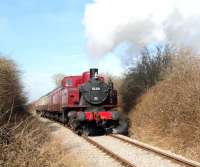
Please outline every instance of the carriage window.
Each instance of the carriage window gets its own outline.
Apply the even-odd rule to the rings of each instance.
[[[66,86],[71,86],[71,80],[66,80]]]

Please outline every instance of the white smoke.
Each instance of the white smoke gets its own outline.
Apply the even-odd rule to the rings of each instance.
[[[127,43],[130,48],[140,48],[147,45],[155,43],[171,42],[177,45],[191,47],[199,51],[200,35],[200,0],[95,0],[86,6],[84,18],[83,22],[85,27],[87,42],[87,48],[89,55],[97,57],[102,56],[112,51],[122,43]]]

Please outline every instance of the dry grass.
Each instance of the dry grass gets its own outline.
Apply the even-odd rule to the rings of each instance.
[[[200,139],[200,62],[199,57],[195,56],[194,54],[187,50],[180,50],[174,58],[172,68],[168,70],[165,74],[164,80],[159,82],[158,84],[153,87],[145,94],[139,99],[137,104],[130,114],[130,118],[132,123],[130,130],[134,137],[148,143],[162,147],[183,155],[188,157],[192,159],[200,161],[200,145],[199,147]]]
[[[26,120],[11,128],[1,128],[1,131],[4,131],[4,142],[0,142],[0,166],[5,167],[36,167],[40,166],[57,167],[67,167],[70,163],[70,159],[66,162],[64,160],[65,156],[64,152],[59,143],[51,139],[50,135],[50,131],[45,123],[40,123],[36,118],[30,117],[26,119]]]

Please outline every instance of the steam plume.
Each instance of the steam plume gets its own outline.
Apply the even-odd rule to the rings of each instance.
[[[127,43],[130,48],[140,48],[149,44],[170,42],[176,45],[191,47],[200,52],[199,46],[200,42],[200,12],[199,8],[200,4],[199,0],[125,0],[95,0],[86,6],[84,18],[83,22],[85,26],[88,53],[92,56],[99,57],[111,52],[122,43]]]

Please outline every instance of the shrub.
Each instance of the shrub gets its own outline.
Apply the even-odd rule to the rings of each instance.
[[[169,149],[177,153],[199,161],[200,159],[200,145],[199,147],[200,139],[200,131],[199,133],[200,125],[200,61],[199,57],[190,51],[184,49],[177,51],[175,56],[171,59],[171,68],[167,70],[164,75],[163,80],[154,86],[145,94],[141,97],[138,103],[131,112],[129,116],[132,123],[130,130],[136,138],[145,142],[159,146],[164,148]]]
[[[5,113],[12,113],[13,114],[18,111],[23,111],[25,103],[26,103],[26,99],[23,93],[22,87],[20,81],[20,74],[18,70],[17,71],[17,67],[14,62],[3,57],[0,57],[0,118],[2,118],[2,116],[9,115]]]
[[[57,167],[61,167],[68,166],[63,161],[64,157],[64,153],[61,149],[59,144],[53,141],[50,134],[51,132],[47,124],[44,123],[35,118],[27,111],[25,107],[26,103],[26,99],[24,95],[22,86],[20,82],[20,73],[17,67],[14,62],[3,57],[0,57],[0,166],[5,167],[37,167],[42,166]]]

